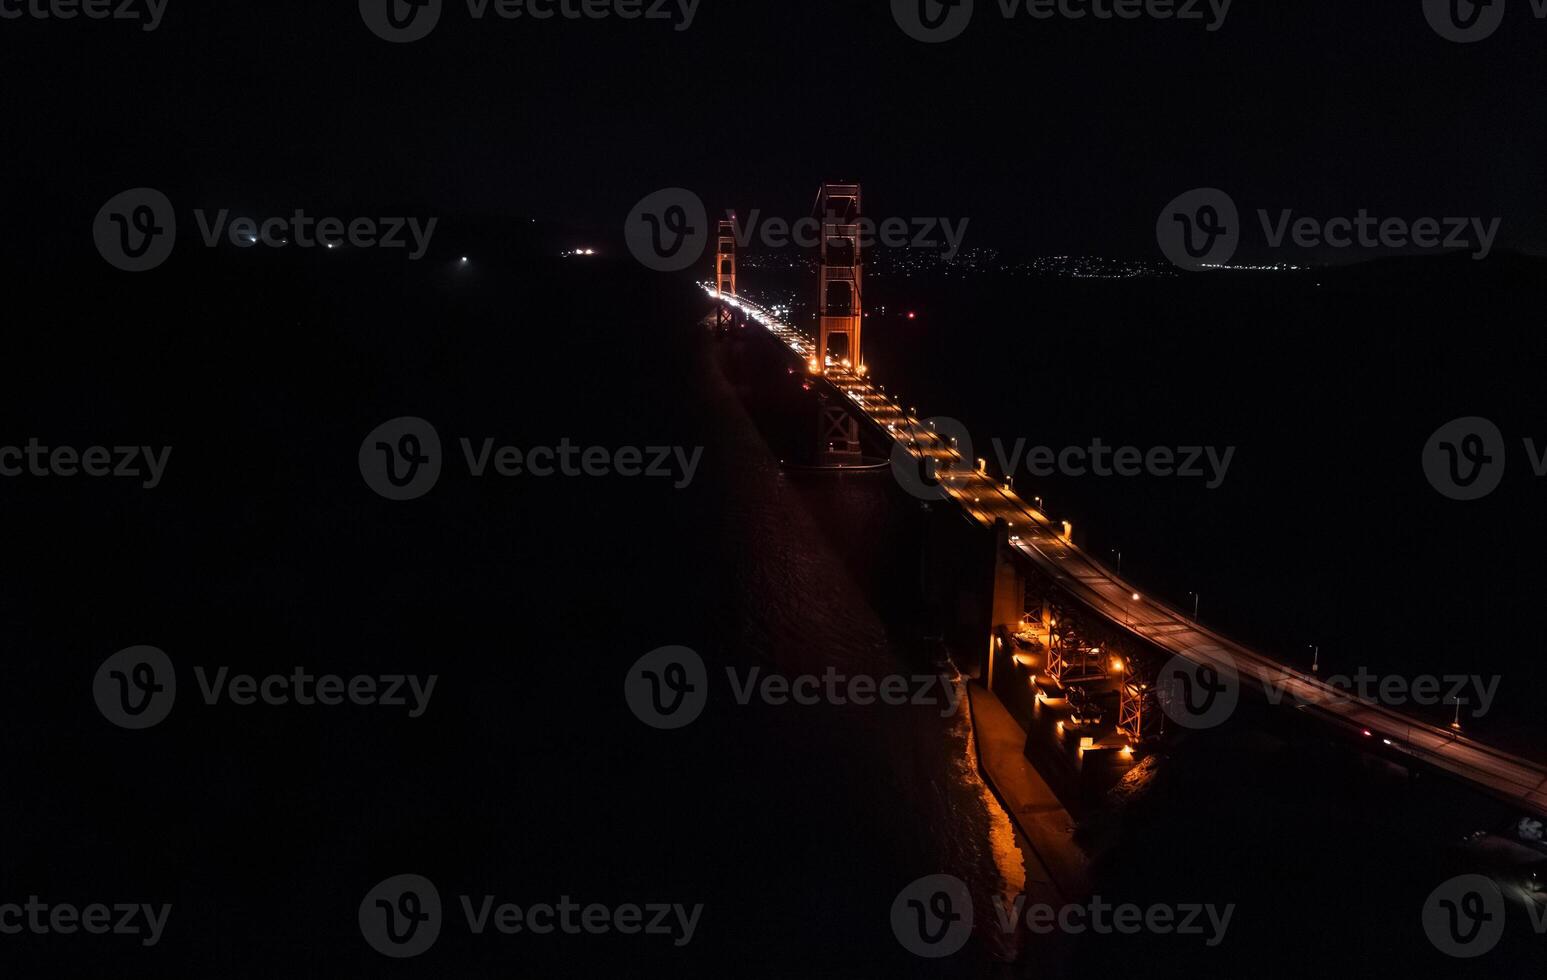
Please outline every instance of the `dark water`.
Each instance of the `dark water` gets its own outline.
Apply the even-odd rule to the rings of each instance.
[[[457,917],[459,894],[518,902],[703,902],[699,933],[681,949],[664,937],[475,936],[449,923],[432,952],[402,967],[435,975],[555,975],[600,970],[710,976],[982,975],[1019,946],[989,930],[943,967],[908,955],[892,937],[888,910],[900,887],[923,874],[952,872],[986,895],[1022,889],[1027,870],[1010,824],[977,776],[966,718],[933,707],[737,706],[722,671],[912,673],[871,604],[887,582],[865,542],[908,527],[884,482],[802,483],[783,475],[722,370],[691,290],[626,268],[541,263],[459,243],[407,272],[345,258],[190,257],[158,278],[32,279],[43,316],[9,341],[14,377],[4,390],[5,443],[173,445],[166,483],[151,493],[126,484],[11,479],[0,486],[5,535],[4,644],[16,705],[2,716],[0,892],[9,900],[172,902],[164,941],[149,951],[84,937],[6,937],[5,975],[373,976],[387,964],[360,939],[355,913],[367,889],[393,874],[425,874]],[[686,489],[651,479],[471,479],[461,459],[460,437],[519,445],[704,446],[703,465]],[[440,682],[422,719],[376,708],[204,705],[193,667],[253,673],[436,673]],[[108,653],[140,642],[164,648],[180,671],[179,701],[167,721],[144,733],[109,726],[90,701],[90,678]],[[700,651],[717,682],[704,715],[683,732],[649,730],[630,713],[621,692],[627,668],[647,650],[677,643]],[[369,492],[356,467],[361,438],[384,420],[407,413],[433,421],[449,454],[441,482],[424,499],[396,505]],[[454,264],[463,250],[480,255],[472,270]]]
[[[624,673],[641,653],[672,643],[697,649],[712,671],[914,673],[923,669],[908,646],[916,516],[885,476],[834,481],[785,473],[739,354],[700,327],[705,307],[687,286],[614,266],[541,265],[448,239],[448,252],[406,272],[361,262],[191,257],[159,279],[86,276],[65,282],[23,265],[14,286],[47,299],[29,330],[12,333],[4,442],[172,444],[164,487],[16,480],[0,483],[6,557],[1,619],[14,707],[2,715],[0,891],[9,899],[172,902],[165,940],[150,951],[80,937],[10,936],[1,950],[7,975],[375,976],[386,963],[360,939],[355,913],[367,889],[393,874],[425,874],[454,908],[460,894],[509,901],[704,902],[698,935],[681,949],[662,937],[476,936],[449,924],[435,948],[402,973],[541,976],[607,970],[650,975],[853,976],[1057,975],[1042,952],[988,925],[990,899],[1038,886],[1038,870],[975,770],[968,725],[931,707],[737,705],[723,681],[690,728],[666,733],[641,726],[621,697]],[[1370,956],[1385,942],[1423,949],[1409,911],[1443,861],[1436,841],[1497,818],[1416,796],[1400,779],[1370,789],[1321,755],[1261,745],[1254,737],[1176,751],[1175,779],[1090,831],[1108,850],[1098,876],[1109,897],[1241,902],[1229,955],[1149,940],[1081,942],[1077,961],[1115,969],[1245,967],[1275,945],[1297,909],[1312,905]],[[394,505],[365,488],[355,458],[365,432],[402,413],[432,419],[453,457],[460,437],[521,445],[704,446],[703,465],[688,488],[642,479],[472,480],[458,458],[425,499]],[[440,676],[431,710],[417,720],[377,709],[204,706],[190,677],[194,665],[244,672],[410,672]],[[139,642],[161,646],[178,666],[183,686],[171,718],[147,733],[108,726],[90,701],[90,677],[108,653]],[[978,903],[978,928],[963,953],[939,963],[912,957],[892,937],[888,912],[900,887],[941,871],[964,879]],[[1323,950],[1283,959],[1285,969],[1326,964]],[[467,250],[481,258],[461,272],[453,258]],[[1131,492],[1134,513],[1158,506]]]

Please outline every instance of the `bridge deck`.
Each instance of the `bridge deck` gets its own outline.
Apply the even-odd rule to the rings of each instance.
[[[989,527],[1002,517],[1018,538],[1011,546],[1056,579],[1068,592],[1114,624],[1170,653],[1255,683],[1285,704],[1303,704],[1339,723],[1378,738],[1395,751],[1410,755],[1536,814],[1547,815],[1547,767],[1472,740],[1451,729],[1426,724],[1390,708],[1358,698],[1207,629],[1174,608],[1151,599],[1062,537],[1048,517],[975,468],[940,436],[863,378],[848,370],[827,367],[825,377],[884,432],[915,455],[935,459],[944,477],[942,487],[971,518]],[[745,311],[807,363],[814,356],[812,341],[755,304],[727,294],[723,300]]]

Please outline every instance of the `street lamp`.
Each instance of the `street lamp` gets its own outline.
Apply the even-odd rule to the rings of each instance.
[[[1120,549],[1109,549],[1111,553],[1115,555],[1117,559],[1117,571],[1119,575],[1121,575],[1122,563],[1122,553]]]
[[[1319,646],[1313,645],[1309,645],[1313,650],[1313,662],[1312,669],[1313,673],[1319,672]]]
[[[1194,600],[1194,617],[1195,624],[1198,620],[1198,611],[1200,599],[1199,593],[1195,592],[1190,592],[1188,593]]]
[[[1130,606],[1129,613],[1129,626],[1135,625],[1134,608]],[[1140,602],[1140,596],[1137,592],[1131,594],[1131,600],[1135,603]]]
[[[1461,728],[1459,716],[1460,707],[1463,700],[1457,697],[1454,699],[1456,707],[1454,719],[1450,727],[1454,730],[1459,732]]]

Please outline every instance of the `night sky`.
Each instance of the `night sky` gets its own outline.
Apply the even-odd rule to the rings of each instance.
[[[9,94],[4,107],[14,207],[45,223],[61,211],[83,221],[111,194],[137,184],[164,189],[181,209],[203,206],[343,213],[364,207],[413,206],[425,213],[488,212],[616,230],[639,197],[675,184],[697,190],[713,210],[729,206],[802,217],[822,179],[863,180],[873,214],[971,217],[974,243],[1021,254],[1082,253],[1155,257],[1153,221],[1167,200],[1195,186],[1223,187],[1251,215],[1258,207],[1319,215],[1501,216],[1500,247],[1543,248],[1543,86],[1547,27],[1524,1],[1512,5],[1496,34],[1478,44],[1452,44],[1430,29],[1419,0],[1373,4],[1236,2],[1217,32],[1202,22],[1003,19],[997,0],[980,0],[967,32],[949,43],[922,44],[902,32],[886,2],[830,3],[703,0],[685,32],[670,21],[472,19],[464,2],[448,3],[434,32],[413,44],[389,44],[368,31],[355,4],[171,1],[156,32],[126,22],[0,20]]]

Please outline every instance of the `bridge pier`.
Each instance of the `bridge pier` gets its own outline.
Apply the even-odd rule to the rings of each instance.
[[[817,441],[816,456],[819,465],[859,465],[863,460],[859,423],[841,397],[822,392],[818,396]]]

